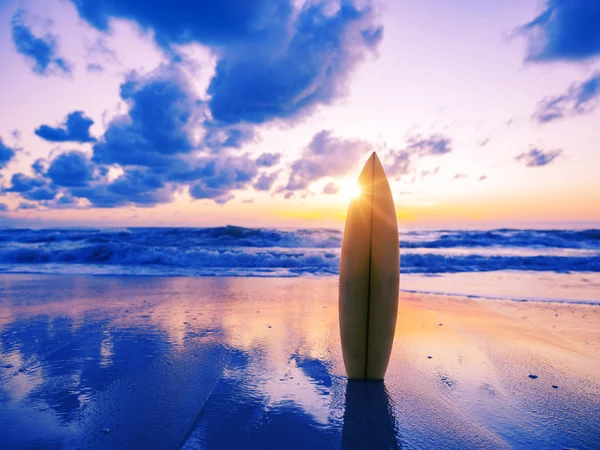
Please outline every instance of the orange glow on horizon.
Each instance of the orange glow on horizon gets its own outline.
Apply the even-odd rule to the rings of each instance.
[[[302,198],[286,199],[264,195],[257,195],[248,202],[248,193],[240,193],[237,199],[224,205],[217,205],[209,201],[192,201],[186,198],[177,199],[174,203],[149,208],[83,209],[62,210],[44,209],[28,211],[10,211],[3,216],[9,219],[27,219],[26,227],[67,226],[103,226],[110,227],[131,226],[173,226],[194,227],[232,225],[251,227],[274,227],[343,228],[350,200],[347,188],[351,183],[339,183],[342,189],[338,194],[330,195],[313,193]],[[600,193],[586,191],[563,193],[559,191],[524,195],[515,190],[501,194],[481,191],[474,193],[464,192],[444,197],[441,190],[438,197],[414,194],[399,194],[398,187],[393,188],[399,224],[413,227],[516,226],[520,223],[588,223],[600,222]]]

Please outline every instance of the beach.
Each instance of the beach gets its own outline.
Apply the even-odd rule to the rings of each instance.
[[[331,0],[224,1],[60,0],[0,0],[0,368],[0,450],[154,450],[521,449],[600,450],[600,193],[598,127],[600,120],[600,0],[455,1]]]
[[[337,301],[337,277],[258,278],[240,277],[142,277],[8,274],[0,277],[0,446],[6,448],[360,448],[596,448],[600,438],[600,308],[584,302],[527,301],[402,292],[393,351],[384,383],[347,382],[340,348]]]

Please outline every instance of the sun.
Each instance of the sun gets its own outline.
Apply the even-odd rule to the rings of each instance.
[[[351,197],[349,198],[354,198],[358,197],[361,193],[361,187],[356,184],[352,185],[348,188],[348,195]]]
[[[344,197],[348,199],[353,199],[361,195],[361,189],[359,185],[353,180],[348,180],[350,181],[345,181],[340,183],[340,194]]]

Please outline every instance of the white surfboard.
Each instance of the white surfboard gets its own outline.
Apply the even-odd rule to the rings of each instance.
[[[399,244],[396,212],[387,176],[375,151],[365,165],[358,180],[360,192],[351,202],[346,220],[341,253],[339,281],[339,317],[343,357],[348,379],[383,379],[388,365],[393,343],[398,307],[399,283]]]

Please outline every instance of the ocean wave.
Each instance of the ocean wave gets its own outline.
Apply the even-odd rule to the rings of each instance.
[[[49,246],[0,249],[0,263],[7,264],[82,264],[140,266],[156,266],[202,268],[306,268],[310,270],[330,269],[339,265],[339,251],[330,251],[315,249],[288,249],[282,248],[265,250],[252,248],[204,248],[188,249],[176,247],[148,247],[132,244],[110,244],[85,245],[77,248],[53,248]]]
[[[210,228],[137,228],[115,229],[41,229],[37,230],[23,229],[16,229],[0,230],[0,243],[41,244],[61,244],[76,243],[80,244],[121,243],[161,247],[264,247],[305,248],[337,248],[341,246],[342,235],[341,231],[324,229],[308,230],[304,229],[292,230],[286,230],[238,227],[234,226],[226,226]]]
[[[159,247],[246,247],[267,248],[272,247],[295,248],[340,248],[342,240],[341,230],[321,229],[298,229],[294,230],[225,226],[210,228],[134,228],[112,229],[8,229],[0,230],[0,244],[54,244],[71,245],[123,243]],[[438,231],[412,231],[400,233],[401,248],[443,249],[448,248],[487,248],[492,247],[585,249],[600,250],[600,229],[576,230],[533,230],[499,229],[479,231],[468,230]]]
[[[587,249],[600,249],[600,229],[576,230],[532,230],[498,229],[499,230],[476,231],[467,230],[445,231],[410,232],[405,234],[401,240],[401,246],[407,248],[446,248],[461,247],[465,248],[482,247],[487,247],[560,248]]]
[[[288,230],[249,228],[228,226],[212,228],[134,228],[112,229],[51,229],[45,230],[11,229],[0,230],[0,270],[5,272],[26,271],[103,273],[138,273],[203,275],[207,274],[250,275],[337,274],[342,235],[340,230]],[[425,274],[514,270],[566,272],[600,272],[600,230],[492,230],[488,231],[422,231],[400,233],[402,272]]]
[[[448,256],[433,254],[406,254],[401,257],[402,272],[413,273],[446,273],[469,272],[484,272],[506,270],[549,271],[566,273],[571,272],[600,272],[600,256],[588,257],[544,256],[485,256],[476,254],[463,256]]]
[[[176,247],[158,247],[148,248],[137,245],[98,244],[74,248],[53,249],[45,247],[0,249],[0,262],[5,269],[21,265],[64,265],[125,266],[130,273],[133,267],[139,267],[141,272],[151,265],[154,271],[160,272],[161,267],[165,273],[175,270],[179,274],[199,274],[226,271],[230,274],[235,274],[236,270],[245,275],[249,273],[282,270],[300,274],[337,274],[339,265],[339,250],[333,251],[326,249],[296,249],[276,248],[266,249],[244,248],[183,249]],[[504,270],[549,271],[560,272],[600,272],[600,256],[591,257],[571,256],[520,256],[448,255],[410,253],[401,255],[401,267],[403,273],[423,273],[428,274],[466,272],[482,272]]]

